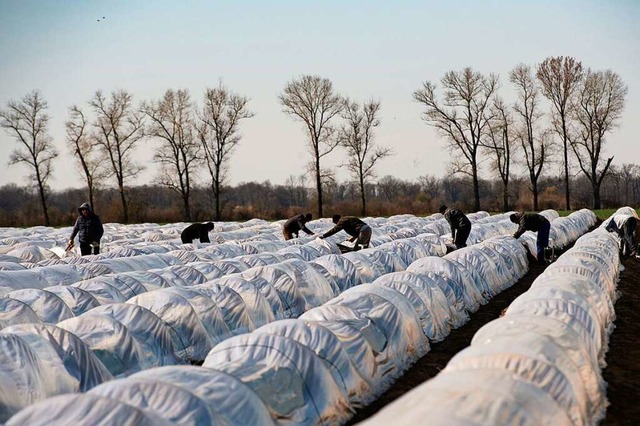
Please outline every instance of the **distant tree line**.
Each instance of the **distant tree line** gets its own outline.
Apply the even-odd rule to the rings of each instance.
[[[418,215],[427,215],[437,212],[439,205],[444,203],[469,211],[474,211],[473,182],[469,177],[452,175],[442,178],[426,175],[412,181],[398,179],[392,176],[385,176],[365,186],[369,216],[385,216],[408,213]],[[289,178],[285,185],[275,185],[268,182],[250,182],[224,188],[220,204],[221,214],[224,220],[244,221],[256,217],[268,220],[278,220],[303,212],[312,211],[317,202],[315,188],[307,187],[303,176]],[[184,221],[183,201],[167,186],[154,184],[128,187],[126,194],[129,200],[129,222],[134,223],[168,223]],[[41,216],[37,213],[40,201],[37,192],[25,186],[9,184],[0,187],[0,226],[42,226]],[[626,164],[621,167],[612,166],[602,184],[601,200],[603,208],[616,208],[622,205],[640,206],[640,165]],[[360,185],[357,181],[340,183],[333,181],[324,186],[325,211],[330,215],[335,213],[358,215],[361,207],[359,199]],[[68,189],[49,193],[49,210],[51,226],[70,226],[78,215],[77,208],[86,198],[86,189]],[[94,194],[95,210],[105,222],[120,222],[122,215],[118,188],[102,188]],[[564,201],[564,180],[562,176],[540,179],[539,209],[562,209]],[[215,209],[210,188],[205,186],[194,186],[191,195],[191,221],[207,221],[215,218]],[[529,183],[525,176],[511,180],[508,202],[512,209],[533,210]],[[479,194],[485,202],[483,208],[492,212],[502,211],[502,183],[500,179],[488,180],[479,179]],[[592,206],[594,200],[588,178],[578,176],[570,180],[574,209]]]
[[[9,185],[1,188],[15,204],[2,199],[2,213],[14,210],[18,204],[29,209],[22,223],[65,224],[71,198],[86,200],[102,209],[111,221],[124,222],[243,218],[248,215],[274,219],[300,208],[315,210],[317,218],[325,216],[326,207],[363,215],[399,213],[398,207],[414,213],[433,212],[435,202],[457,203],[469,210],[508,210],[522,205],[538,211],[561,190],[563,202],[554,201],[554,207],[568,209],[588,205],[596,209],[622,197],[609,191],[608,183],[617,181],[626,188],[625,199],[636,192],[633,182],[618,176],[637,173],[633,164],[615,168],[612,157],[604,156],[607,137],[620,123],[628,87],[614,71],[585,69],[580,61],[570,57],[550,57],[535,66],[519,64],[510,71],[507,79],[515,97],[510,103],[503,97],[499,75],[478,73],[470,67],[445,73],[439,86],[429,79],[411,95],[423,108],[423,121],[435,128],[451,153],[449,174],[444,178],[424,177],[411,184],[388,176],[376,180],[376,165],[395,152],[389,147],[377,144],[376,131],[381,124],[379,100],[355,101],[335,91],[331,80],[308,74],[287,82],[278,97],[283,112],[302,124],[309,155],[308,171],[313,181],[293,177],[287,184],[251,183],[230,187],[227,181],[230,157],[241,140],[240,124],[254,116],[249,107],[250,99],[234,92],[222,84],[206,90],[200,101],[194,100],[187,89],[168,89],[161,97],[136,104],[127,90],[117,90],[107,95],[97,90],[85,106],[71,105],[66,120],[66,149],[73,155],[85,188],[79,195],[76,190],[52,192],[49,184],[59,152],[49,132],[48,104],[37,89],[0,109],[0,125],[17,143],[8,164],[27,164],[33,184],[25,188]],[[136,151],[143,141],[154,141],[158,174],[152,185],[135,186],[135,176],[145,168],[136,159]],[[341,149],[343,164],[351,176],[348,183],[337,183],[334,171],[324,166],[326,157]],[[557,163],[563,167],[561,184],[549,177]],[[2,216],[3,223],[13,223],[17,220]],[[247,194],[247,188],[254,188],[256,194]]]

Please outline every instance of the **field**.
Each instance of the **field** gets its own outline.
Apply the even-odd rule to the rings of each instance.
[[[621,275],[618,290],[622,293],[616,304],[616,327],[611,337],[607,360],[608,367],[602,371],[607,384],[607,397],[610,404],[602,425],[607,426],[636,425],[640,414],[640,405],[637,400],[640,392],[640,308],[640,259],[626,259],[623,263],[626,269]],[[442,342],[432,345],[431,351],[410,369],[384,394],[373,404],[357,412],[348,424],[354,425],[376,413],[385,406],[420,384],[438,374],[453,356],[469,345],[473,336],[481,326],[499,317],[502,311],[518,296],[527,290],[535,278],[545,270],[543,266],[532,263],[528,274],[515,285],[498,295],[472,315],[471,320],[463,326],[455,330]]]
[[[565,251],[553,265],[537,263],[527,252],[535,248],[535,234],[527,233],[519,242],[510,237],[514,227],[506,215],[474,214],[473,245],[445,255],[448,226],[441,218],[398,217],[370,219],[379,231],[372,248],[339,256],[336,237],[331,241],[310,238],[282,242],[279,224],[254,221],[243,224],[221,224],[215,235],[218,244],[184,245],[176,238],[182,225],[112,225],[105,254],[86,258],[36,259],[69,231],[42,232],[38,247],[11,230],[2,242],[5,255],[0,274],[0,352],[7,375],[1,386],[23,379],[15,360],[31,356],[35,365],[24,370],[37,387],[0,396],[0,408],[25,407],[8,424],[21,424],[51,416],[72,422],[81,407],[96,405],[95,397],[126,410],[144,409],[173,422],[197,415],[189,407],[199,406],[200,425],[222,415],[229,424],[269,424],[271,419],[295,419],[295,424],[357,424],[424,383],[446,383],[452,375],[474,386],[484,382],[472,377],[475,369],[506,384],[520,382],[518,401],[528,398],[546,402],[551,414],[535,415],[530,406],[520,411],[530,419],[557,418],[580,424],[604,418],[604,388],[600,373],[611,325],[618,325],[611,340],[605,379],[610,389],[605,424],[622,424],[636,417],[637,350],[626,346],[638,336],[636,259],[627,260],[627,269],[621,274],[618,322],[612,323],[618,262],[616,237],[602,229],[576,244],[577,239],[600,221],[588,210],[560,218],[550,210],[554,246]],[[59,365],[56,354],[51,364],[38,364],[36,351],[62,344],[59,336],[75,335],[76,347],[64,351],[84,352],[91,361],[80,369]],[[513,325],[467,347],[488,322]],[[503,355],[491,367],[473,353],[477,349]],[[175,409],[163,402],[170,396],[169,382],[182,390]],[[471,352],[471,363],[451,366],[454,355]],[[203,386],[219,386],[215,393],[194,394],[200,379]],[[487,414],[484,397],[465,400]],[[221,406],[245,406],[241,413]],[[442,398],[446,394],[432,391],[428,397]],[[232,393],[218,392],[230,386],[239,389]],[[323,223],[314,223],[312,230],[325,228]],[[524,369],[508,374],[517,363]],[[544,383],[565,383],[552,389]],[[32,259],[22,265],[15,258]],[[458,412],[459,402],[449,407]]]

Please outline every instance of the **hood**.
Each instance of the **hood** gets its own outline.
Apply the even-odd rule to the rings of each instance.
[[[92,209],[89,203],[86,202],[82,204],[78,207],[78,211],[79,213],[81,209],[88,209],[91,214],[92,212],[93,214]]]

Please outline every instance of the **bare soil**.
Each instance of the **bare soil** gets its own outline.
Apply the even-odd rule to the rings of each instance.
[[[607,384],[607,396],[610,404],[605,418],[601,425],[636,425],[640,423],[640,259],[623,259],[624,268],[618,287],[621,294],[615,306],[617,318],[615,322],[616,327],[611,335],[609,351],[607,355],[607,368],[602,371]],[[463,326],[451,332],[444,341],[432,344],[430,352],[413,365],[393,386],[372,404],[356,412],[347,425],[353,425],[373,415],[385,406],[422,383],[438,374],[453,356],[469,345],[474,334],[485,324],[499,317],[502,311],[517,297],[528,289],[537,276],[544,272],[544,266],[530,261],[530,270],[519,282],[496,296],[487,304],[471,315],[471,319]]]

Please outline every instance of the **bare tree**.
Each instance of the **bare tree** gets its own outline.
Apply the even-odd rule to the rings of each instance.
[[[487,141],[485,145],[494,155],[492,162],[493,169],[496,170],[499,177],[502,183],[503,211],[509,211],[509,185],[512,159],[514,148],[513,127],[513,119],[510,109],[504,102],[502,98],[495,97],[492,107],[493,111],[491,115],[493,117],[489,121],[489,129]]]
[[[279,98],[284,113],[292,116],[303,123],[307,131],[310,152],[312,156],[312,166],[315,177],[318,203],[318,217],[323,217],[323,195],[322,188],[324,178],[331,176],[321,169],[321,159],[333,151],[338,146],[339,141],[335,136],[335,129],[331,124],[331,120],[342,112],[343,102],[341,97],[333,91],[333,86],[330,80],[316,76],[305,75],[288,83]]]
[[[50,117],[46,112],[48,105],[38,90],[28,93],[21,101],[9,101],[5,109],[0,109],[0,127],[4,128],[20,145],[11,153],[9,165],[25,163],[32,169],[32,173],[29,177],[36,183],[46,227],[50,225],[47,203],[48,187],[47,183],[52,173],[52,162],[59,155],[48,132],[48,128]]]
[[[134,149],[138,146],[138,142],[144,137],[144,125],[143,114],[134,108],[131,94],[123,90],[112,92],[108,100],[101,91],[97,91],[89,103],[96,115],[94,137],[96,143],[106,157],[111,168],[110,175],[116,178],[122,206],[122,220],[126,224],[129,220],[126,192],[126,181],[130,178],[135,176],[144,169],[133,160]]]
[[[69,109],[69,118],[65,123],[67,139],[67,145],[72,155],[76,158],[77,164],[87,185],[89,200],[91,205],[95,210],[96,192],[97,188],[100,182],[107,177],[108,171],[105,167],[103,160],[98,152],[97,146],[93,137],[90,133],[88,128],[89,124],[82,110],[74,104]]]
[[[198,136],[203,149],[206,162],[211,178],[212,193],[215,201],[215,220],[221,220],[221,208],[220,199],[227,172],[227,164],[230,157],[240,140],[239,127],[241,120],[249,118],[254,115],[248,108],[249,98],[237,95],[221,84],[217,88],[205,90],[204,105],[201,113],[198,128]]]
[[[510,73],[510,80],[515,86],[518,98],[514,108],[518,119],[517,123],[516,136],[523,148],[526,166],[529,176],[530,190],[533,196],[533,209],[538,210],[539,187],[538,183],[546,158],[546,147],[548,140],[548,132],[541,131],[539,122],[542,115],[539,111],[540,91],[529,65],[519,64]]]
[[[577,95],[572,107],[572,115],[576,124],[576,137],[571,139],[571,146],[577,158],[580,169],[592,185],[594,209],[601,209],[600,187],[614,157],[607,158],[599,171],[602,152],[606,134],[616,128],[619,124],[625,104],[625,99],[628,89],[618,74],[610,70],[604,71],[594,71],[588,69],[582,82],[577,90]]]
[[[552,113],[554,129],[562,139],[563,147],[563,151],[565,190],[565,210],[570,210],[569,164],[569,147],[568,118],[570,103],[572,97],[580,81],[583,77],[582,63],[571,57],[548,57],[542,63],[538,65],[536,75],[541,84],[543,95],[552,102]]]
[[[347,152],[347,161],[344,165],[358,183],[361,202],[361,215],[366,217],[366,203],[365,186],[374,176],[374,166],[381,160],[393,154],[390,148],[377,146],[374,139],[374,130],[381,123],[378,117],[380,109],[380,102],[372,101],[363,104],[361,108],[358,104],[346,99],[344,103],[343,116],[345,123],[339,131],[338,136],[340,144]]]
[[[439,101],[436,96],[436,85],[428,81],[424,83],[422,88],[413,93],[413,98],[426,108],[423,118],[428,124],[436,128],[447,141],[449,149],[454,154],[452,158],[452,164],[456,172],[466,174],[472,178],[474,198],[474,210],[480,210],[479,172],[479,151],[482,140],[486,133],[490,114],[490,105],[498,87],[498,75],[492,74],[486,76],[468,67],[460,71],[449,71],[440,79],[444,89],[443,101]]]
[[[160,100],[147,103],[143,106],[143,110],[150,122],[146,131],[147,135],[159,139],[161,144],[157,147],[154,158],[161,164],[161,172],[158,180],[160,184],[165,186],[178,194],[181,198],[183,206],[183,220],[191,221],[190,197],[193,184],[194,167],[201,158],[202,147],[195,134],[192,105],[189,91],[185,89],[175,91],[169,88]]]

